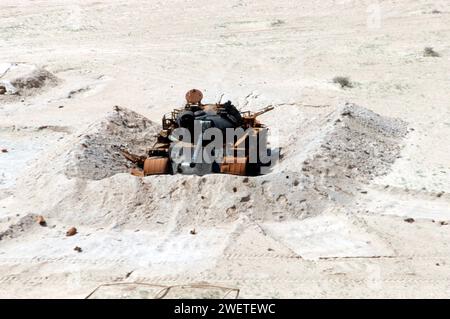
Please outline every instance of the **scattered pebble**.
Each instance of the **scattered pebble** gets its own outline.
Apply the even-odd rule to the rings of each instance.
[[[72,236],[76,234],[77,234],[77,229],[74,227],[72,227],[66,232],[66,236]]]
[[[43,226],[47,226],[47,224],[44,217],[42,215],[38,215],[40,216],[37,216],[36,220],[39,225]]]
[[[80,253],[82,252],[82,248],[78,246],[77,245],[74,249],[74,251],[78,251],[76,252]]]

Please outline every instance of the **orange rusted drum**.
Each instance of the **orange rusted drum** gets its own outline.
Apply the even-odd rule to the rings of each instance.
[[[196,89],[192,89],[186,93],[186,99],[187,103],[192,104],[199,104],[201,101],[203,97],[203,96],[202,92]]]
[[[144,174],[145,176],[150,175],[160,174],[164,174],[168,173],[169,165],[169,159],[164,157],[150,157],[145,160],[144,165]]]
[[[223,162],[221,165],[220,169],[221,173],[237,175],[246,175],[247,163],[247,158],[245,157],[225,157]]]

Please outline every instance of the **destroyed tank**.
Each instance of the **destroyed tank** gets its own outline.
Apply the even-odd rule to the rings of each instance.
[[[186,93],[186,103],[183,109],[175,109],[169,113],[164,115],[162,119],[162,128],[157,137],[155,144],[143,155],[130,154],[126,149],[120,152],[137,166],[130,172],[137,176],[142,176],[162,174],[176,174],[203,175],[211,173],[220,173],[238,175],[259,175],[263,173],[263,168],[270,167],[272,160],[270,151],[267,147],[267,127],[258,121],[257,117],[273,109],[273,106],[269,106],[257,112],[240,112],[229,100],[225,103],[202,104],[203,95],[201,91],[193,89]]]

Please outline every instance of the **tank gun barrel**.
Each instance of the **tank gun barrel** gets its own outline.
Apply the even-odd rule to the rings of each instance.
[[[246,111],[241,113],[244,118],[251,119],[255,119],[259,116],[270,111],[274,109],[274,106],[270,105],[258,111],[254,112]]]
[[[241,115],[244,123],[246,127],[253,127],[258,126],[256,127],[261,127],[261,125],[257,119],[256,118],[261,115],[270,111],[274,109],[274,106],[270,105],[256,112],[244,111],[246,112],[241,112]]]
[[[274,106],[270,105],[271,106],[268,106],[254,113],[253,115],[255,118],[274,109]]]

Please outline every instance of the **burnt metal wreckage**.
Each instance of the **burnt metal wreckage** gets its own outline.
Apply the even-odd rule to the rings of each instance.
[[[267,141],[268,128],[257,120],[258,116],[274,109],[273,105],[256,112],[241,112],[229,101],[225,103],[202,104],[203,93],[196,89],[192,89],[186,93],[186,106],[182,109],[175,109],[162,117],[162,129],[159,133],[155,144],[149,149],[145,155],[135,155],[122,148],[121,153],[137,167],[131,170],[132,175],[141,176],[167,174],[203,175],[213,173],[255,176],[263,173],[263,167],[270,167],[273,161]],[[213,134],[216,147],[209,150],[212,155],[205,155],[204,149],[211,140],[204,138],[208,129],[212,129]],[[233,132],[231,138],[229,132]]]

